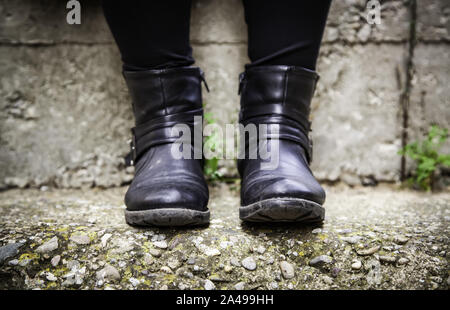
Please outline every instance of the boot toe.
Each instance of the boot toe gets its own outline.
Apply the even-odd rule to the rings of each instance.
[[[165,185],[163,184],[153,186],[140,189],[134,189],[131,185],[125,196],[125,202],[128,211],[141,211],[155,209],[187,209],[201,211],[207,210],[206,206],[208,198],[203,195],[203,191],[195,191],[186,186],[176,186],[172,184]]]
[[[256,182],[251,186],[247,188],[243,194],[244,200],[244,205],[250,204],[267,199],[278,198],[294,198],[303,199],[315,202],[321,205],[325,202],[325,192],[315,179],[305,179],[301,180],[296,178],[288,177],[278,177],[270,180],[263,180]]]

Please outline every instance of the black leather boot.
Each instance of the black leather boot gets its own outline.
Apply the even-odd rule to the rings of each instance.
[[[131,160],[135,167],[135,176],[125,196],[125,202],[126,206],[125,217],[128,224],[142,226],[178,226],[204,224],[209,222],[210,213],[207,208],[209,196],[208,188],[203,175],[203,165],[200,152],[200,159],[194,159],[194,141],[192,136],[189,146],[192,159],[175,159],[172,155],[172,148],[181,134],[177,131],[172,132],[172,128],[177,124],[186,124],[194,134],[194,116],[203,116],[201,89],[201,82],[204,81],[203,73],[199,68],[191,67],[181,67],[183,68],[130,72],[125,71],[124,75],[132,98],[136,125],[132,130],[133,135]]]
[[[241,178],[241,198],[240,217],[243,221],[258,222],[321,222],[324,218],[325,210],[322,206],[325,200],[325,192],[316,180],[308,166],[312,158],[312,145],[308,137],[310,126],[309,118],[310,104],[318,77],[315,72],[300,67],[288,66],[262,66],[249,69],[240,76],[240,86],[241,100],[240,123],[244,126],[251,124],[267,124],[268,129],[266,134],[258,132],[258,141],[266,137],[268,150],[279,148],[279,163],[273,170],[263,170],[261,164],[270,162],[270,159],[262,159],[259,153],[261,146],[256,144],[257,154],[256,159],[249,159],[249,153],[252,148],[247,138],[245,148],[246,155],[245,159],[238,159],[238,168]]]

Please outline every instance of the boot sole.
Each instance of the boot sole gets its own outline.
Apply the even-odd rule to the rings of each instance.
[[[303,199],[295,198],[271,198],[254,203],[247,206],[241,206],[239,210],[241,220],[249,222],[286,222],[309,223],[318,223],[323,221],[325,216],[325,208],[319,204],[315,202]]]
[[[162,208],[161,209],[157,209],[138,211],[131,211],[125,210],[125,219],[128,224],[134,226],[155,226],[160,227],[191,226],[208,224],[210,219],[210,211],[201,211],[186,209]]]

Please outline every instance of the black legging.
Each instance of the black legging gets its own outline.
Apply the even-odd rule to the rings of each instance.
[[[133,0],[125,1],[103,0],[103,7],[105,16],[120,50],[125,70],[142,70],[168,68],[192,65],[194,61],[189,40],[189,35],[191,0]],[[248,54],[252,64],[246,66],[273,65],[293,65],[315,70],[316,62],[331,0],[243,0],[245,12],[245,18],[248,28]]]

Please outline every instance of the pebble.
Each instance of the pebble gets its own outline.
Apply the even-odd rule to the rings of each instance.
[[[57,280],[57,277],[53,274],[51,272],[47,272],[46,277],[46,278],[48,281],[52,281],[53,282]]]
[[[97,272],[96,275],[97,280],[102,280],[100,281],[109,280],[118,280],[120,279],[120,275],[117,269],[114,267],[108,264],[104,267],[104,268]]]
[[[23,260],[19,261],[19,265],[23,267],[28,265],[32,260],[33,259],[21,259]]]
[[[209,279],[214,282],[221,282],[228,281],[222,278],[218,275],[214,274],[216,275],[211,275]]]
[[[67,286],[78,285],[78,286],[82,284],[83,282],[83,278],[86,271],[86,267],[84,267],[78,270],[71,269],[73,270],[63,276],[63,278],[67,278],[66,279],[62,284],[62,286]]]
[[[191,265],[195,264],[195,258],[193,257],[189,257],[187,261],[187,264]]]
[[[378,245],[373,247],[372,247],[368,249],[364,249],[360,250],[357,251],[357,254],[361,256],[368,256],[373,254],[380,250],[381,247]]]
[[[272,282],[270,283],[269,284],[269,289],[277,289],[278,287],[278,283],[276,282]]]
[[[41,254],[50,252],[56,250],[58,247],[58,238],[55,236],[37,248],[36,251],[37,253],[41,253]]]
[[[381,262],[390,263],[394,263],[396,262],[396,258],[395,256],[391,256],[388,255],[384,256],[380,256],[379,259]]]
[[[164,240],[160,241],[158,241],[152,242],[154,243],[152,244],[158,248],[163,249],[167,249],[168,245],[166,241]]]
[[[204,285],[205,290],[215,290],[216,287],[214,283],[211,281],[207,279],[206,278]]]
[[[290,239],[286,241],[289,248],[292,248],[295,244],[295,240],[294,239]]]
[[[80,285],[82,282],[82,280],[80,279],[75,279],[75,275],[65,275],[66,279],[62,284],[62,286],[71,286],[78,282],[78,283],[81,282]]]
[[[322,232],[322,229],[321,228],[318,228],[314,229],[310,232],[313,234],[318,234]]]
[[[157,249],[151,248],[150,250],[149,248],[149,253],[153,256],[158,258],[159,257],[161,256],[161,251]]]
[[[167,266],[162,266],[160,270],[161,271],[168,274],[172,274],[173,273],[171,269]]]
[[[140,283],[141,282],[137,279],[132,277],[129,279],[129,282],[134,286],[132,287],[137,287]]]
[[[362,265],[361,261],[357,260],[354,260],[351,266],[352,269],[357,270],[361,269]]]
[[[152,236],[151,240],[154,241],[161,241],[166,239],[166,238],[165,234],[156,234]]]
[[[367,283],[371,286],[376,286],[380,284],[381,284],[382,279],[380,262],[379,261],[375,259],[371,259],[365,264],[366,268],[370,271],[367,274],[366,279]]]
[[[309,265],[312,266],[320,266],[325,264],[329,264],[333,261],[332,257],[331,257],[327,255],[320,255],[310,260]]]
[[[241,265],[241,264],[237,258],[233,257],[232,259],[231,257],[230,264],[236,267],[240,267]]]
[[[326,284],[330,285],[333,284],[333,280],[332,278],[328,276],[324,276],[323,280]]]
[[[67,268],[70,270],[78,270],[80,267],[80,263],[76,260],[72,260],[67,262]]]
[[[244,258],[241,262],[242,266],[246,269],[251,271],[256,269],[256,263],[253,257],[246,257],[248,258]]]
[[[375,238],[377,237],[376,233],[375,233],[371,231],[368,231],[364,233],[364,235],[371,238]]]
[[[112,254],[121,254],[129,252],[133,250],[134,248],[134,242],[124,239],[116,239],[112,241],[112,242],[116,248],[115,247],[112,251]]]
[[[90,243],[91,241],[88,235],[84,234],[83,234],[75,233],[77,234],[72,234],[70,238],[69,239],[75,243],[79,245],[86,245]]]
[[[350,236],[348,237],[341,237],[342,240],[350,244],[355,244],[361,240],[363,238],[359,236]]]
[[[436,290],[439,286],[436,282],[432,281],[430,281],[431,287],[431,289]]]
[[[212,256],[216,256],[221,255],[220,251],[218,249],[214,248],[212,248],[206,247],[203,251],[203,253],[207,256],[211,257]]]
[[[15,259],[10,261],[9,260],[8,265],[15,266],[19,264],[19,260],[17,259]]]
[[[409,259],[405,258],[400,258],[397,262],[398,265],[404,265],[408,263],[409,261]]]
[[[406,244],[409,240],[410,239],[404,236],[399,235],[394,238],[394,242],[397,244],[401,245]]]
[[[331,269],[331,273],[332,277],[336,278],[339,274],[341,270],[340,268],[335,267]]]
[[[280,267],[282,274],[285,279],[290,279],[294,277],[295,275],[295,273],[294,266],[286,261],[282,261],[281,263],[280,261]]]
[[[56,267],[59,263],[61,259],[61,256],[59,255],[54,256],[51,260],[51,265],[54,267]]]
[[[264,254],[266,250],[266,248],[262,246],[260,246],[256,249],[256,253],[257,252],[260,254]]]
[[[346,229],[337,229],[336,232],[340,234],[347,234],[352,232],[352,229],[348,228]]]
[[[245,288],[246,283],[244,282],[240,282],[238,283],[233,287],[237,290],[244,290]]]
[[[179,260],[172,258],[170,259],[169,259],[167,263],[168,267],[172,269],[173,270],[174,270],[181,266],[181,262]]]
[[[224,267],[224,271],[227,273],[231,273],[233,270],[234,269],[230,266],[228,265]]]
[[[219,244],[222,249],[226,249],[229,245],[232,245],[232,243],[228,241],[221,241],[220,244]]]
[[[147,265],[151,265],[153,262],[153,258],[149,253],[145,253],[144,256],[144,261]]]
[[[108,233],[104,234],[101,238],[101,244],[104,249],[107,245],[107,241],[112,237],[112,234]]]
[[[23,246],[23,243],[12,243],[10,244],[5,245],[1,247],[0,248],[0,264],[1,264],[9,258],[14,256],[18,254],[19,252],[19,248]]]
[[[168,246],[169,250],[173,250],[175,247],[181,243],[182,243],[182,239],[180,237],[176,237],[174,238],[169,242]]]

